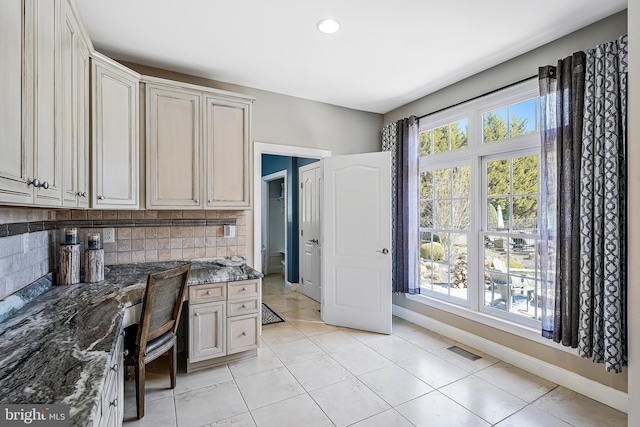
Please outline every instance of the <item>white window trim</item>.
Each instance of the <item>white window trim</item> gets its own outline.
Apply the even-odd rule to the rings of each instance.
[[[467,301],[434,292],[418,295],[406,295],[410,299],[522,336],[526,334],[528,339],[549,345],[549,340],[540,337],[539,321],[507,313],[485,305],[480,299],[481,257],[483,253],[479,236],[486,223],[486,213],[482,204],[486,197],[485,180],[482,166],[488,159],[508,156],[529,155],[540,151],[540,134],[536,132],[504,140],[482,143],[482,114],[504,106],[509,106],[539,96],[537,79],[532,79],[500,91],[455,106],[419,120],[419,132],[435,128],[467,118],[468,146],[456,150],[420,157],[419,172],[440,169],[468,163],[471,169],[471,176],[479,178],[471,182],[470,195],[471,206],[482,215],[472,215],[469,233],[468,246],[476,248],[477,256],[467,259],[468,283],[475,283],[475,286],[467,287]]]

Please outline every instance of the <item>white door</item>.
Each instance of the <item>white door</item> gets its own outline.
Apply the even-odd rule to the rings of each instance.
[[[300,230],[300,285],[303,294],[319,302],[321,301],[320,255],[321,251],[319,234],[320,230],[320,189],[322,173],[319,163],[314,163],[299,168],[300,204],[299,212]]]
[[[324,321],[329,324],[382,333],[390,334],[392,322],[391,303],[391,161],[389,152],[371,153],[323,158],[323,191],[321,215],[323,299],[321,307]]]

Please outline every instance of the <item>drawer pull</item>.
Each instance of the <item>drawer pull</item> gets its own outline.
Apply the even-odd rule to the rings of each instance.
[[[212,293],[210,290],[206,292],[206,295],[211,295]]]
[[[118,406],[118,402],[117,398],[115,399],[113,400],[115,401],[110,402],[110,406],[116,407]]]

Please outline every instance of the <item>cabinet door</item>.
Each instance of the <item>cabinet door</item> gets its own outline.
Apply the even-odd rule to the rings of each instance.
[[[62,153],[61,140],[56,137],[55,91],[56,85],[55,79],[56,73],[56,56],[59,47],[56,37],[56,28],[59,21],[59,1],[40,1],[30,0],[29,5],[32,9],[33,27],[32,36],[34,60],[33,93],[33,118],[34,122],[33,133],[33,178],[44,184],[34,190],[34,204],[42,206],[60,206],[62,202]]]
[[[149,84],[146,88],[147,97],[146,101],[147,175],[147,208],[164,209],[179,207],[183,209],[202,209],[202,188],[200,175],[201,167],[201,96],[198,92]]]
[[[93,180],[92,185],[92,208],[137,209],[139,205],[139,111],[138,103],[139,97],[139,78],[120,69],[116,64],[94,57],[92,61],[92,130],[93,134],[92,143]]]
[[[221,302],[209,303],[189,305],[189,362],[195,362],[205,360],[224,355],[226,354],[225,333],[226,313],[225,306],[226,302]]]
[[[61,55],[58,104],[58,110],[61,116],[61,135],[63,159],[63,205],[70,207],[88,207],[89,187],[88,183],[89,103],[89,48],[81,33],[78,21],[70,5],[64,1],[60,35],[61,39]]]
[[[28,71],[31,67],[23,49],[23,41],[25,37],[25,0],[1,0],[0,5],[0,26],[1,30],[0,43],[0,94],[0,127],[2,133],[0,143],[1,152],[0,159],[0,202],[29,204],[32,200],[33,188],[27,185],[32,166],[31,157],[32,143],[30,137],[28,120],[23,122],[28,116],[26,115],[28,104],[28,87],[23,80],[23,71]]]
[[[87,43],[79,33],[75,40],[74,48],[75,52],[74,62],[75,66],[74,81],[76,97],[75,100],[75,114],[77,118],[77,148],[78,152],[77,159],[77,173],[76,177],[79,194],[78,201],[78,207],[88,208],[89,202],[89,151],[90,129],[90,52]]]
[[[207,182],[207,206],[217,208],[246,208],[250,207],[249,188],[250,173],[249,166],[249,104],[224,101],[209,97],[206,101],[206,138],[207,156],[206,160]]]

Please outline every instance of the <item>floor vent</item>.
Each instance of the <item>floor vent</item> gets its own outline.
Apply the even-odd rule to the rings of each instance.
[[[453,352],[454,353],[466,358],[472,361],[474,361],[481,358],[482,357],[466,350],[456,346],[453,346],[448,348],[448,350]]]

